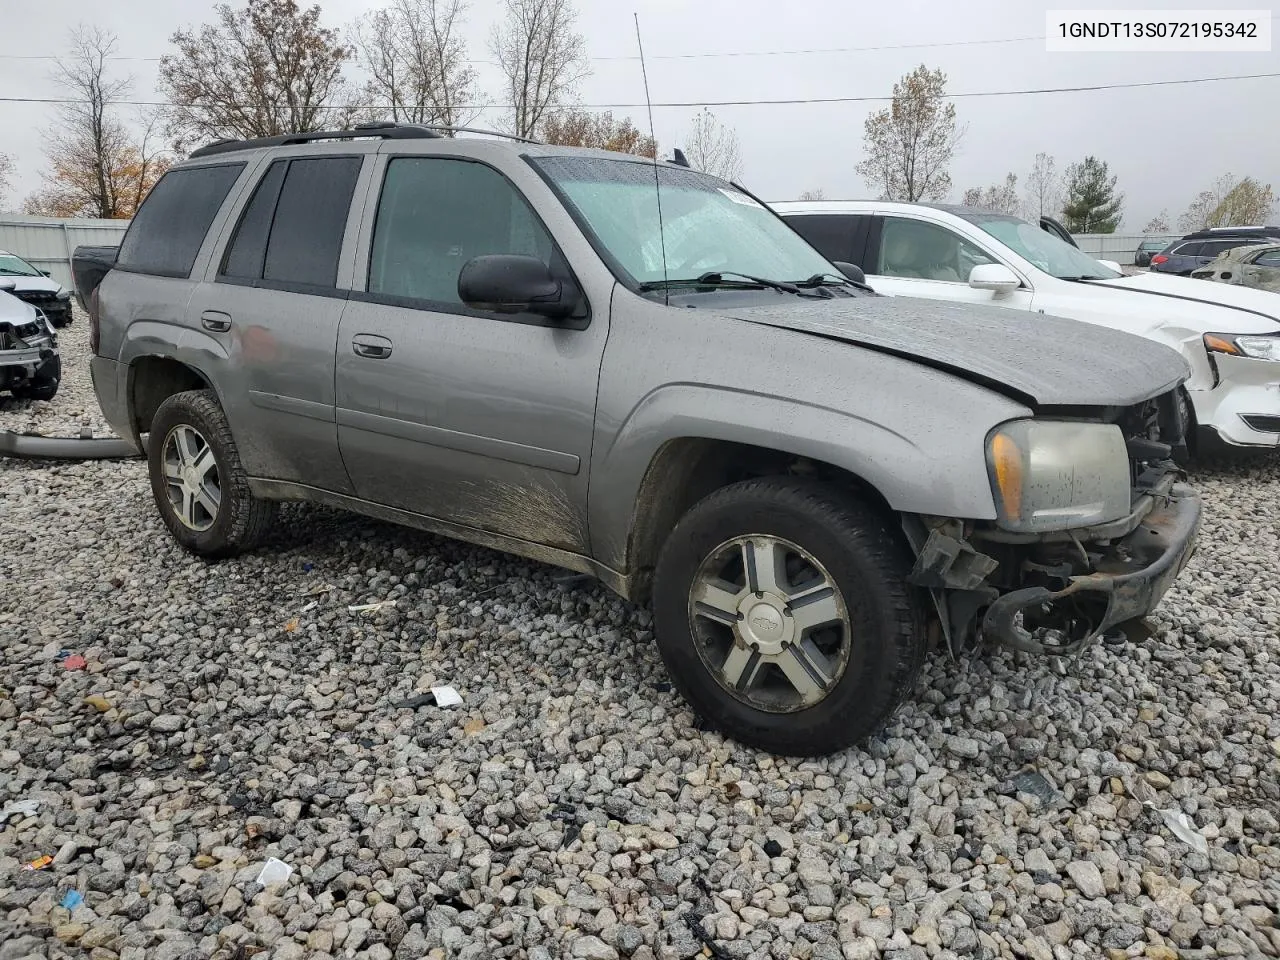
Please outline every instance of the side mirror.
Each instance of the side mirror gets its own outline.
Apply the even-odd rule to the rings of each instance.
[[[866,281],[864,271],[859,267],[851,263],[840,261],[833,261],[833,265],[848,279],[856,283],[865,285]]]
[[[1120,263],[1110,260],[1105,260],[1099,259],[1098,262],[1117,273],[1123,273]]]
[[[580,297],[573,285],[554,277],[548,265],[534,256],[501,254],[475,257],[466,263],[460,272],[457,286],[459,299],[471,308],[506,313],[532,313],[551,318],[564,318],[570,316],[578,305]]]
[[[16,281],[9,279],[0,279],[0,291],[7,292],[13,291],[16,287]]]
[[[971,288],[993,291],[996,297],[1006,295],[1021,286],[1021,281],[1011,269],[1002,264],[993,263],[991,264],[980,264],[973,267],[969,275],[968,284]]]

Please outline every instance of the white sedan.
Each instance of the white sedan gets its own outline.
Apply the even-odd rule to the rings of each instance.
[[[1179,350],[1193,370],[1186,387],[1196,429],[1190,438],[1204,447],[1216,440],[1235,447],[1280,447],[1280,296],[1269,292],[1150,273],[1128,277],[1024,219],[974,208],[884,201],[775,202],[772,207],[829,259],[859,266],[874,289],[886,294],[999,305],[1028,312],[1028,334],[1033,334],[1036,314],[1063,316],[1145,336]]]

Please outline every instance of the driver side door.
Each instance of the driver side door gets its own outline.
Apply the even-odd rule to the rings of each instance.
[[[608,329],[608,303],[593,303],[591,315],[557,322],[529,313],[499,313],[474,309],[460,302],[456,283],[463,265],[473,257],[495,254],[526,254],[570,270],[554,238],[517,186],[496,168],[474,160],[445,156],[383,155],[375,173],[366,277],[351,294],[337,334],[336,411],[340,451],[359,499],[510,537],[576,552],[587,551],[587,483],[599,373]]]
[[[975,265],[1001,262],[981,247],[944,225],[919,218],[889,214],[878,217],[872,228],[865,259],[867,280],[875,290],[899,296],[988,304],[1026,310],[1031,308],[1032,290],[1023,288],[998,298],[989,290],[972,288],[968,284],[969,273]]]

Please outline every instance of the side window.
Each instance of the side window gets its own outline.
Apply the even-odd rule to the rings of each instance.
[[[256,189],[241,218],[226,252],[219,275],[243,279],[261,279],[267,244],[280,190],[289,161],[280,160],[273,162]]]
[[[188,277],[208,230],[245,164],[234,163],[177,169],[167,172],[151,191],[135,215],[121,243],[115,266],[128,270],[163,276]]]
[[[550,264],[557,255],[554,243],[521,194],[500,174],[481,163],[443,158],[403,157],[391,159],[386,172],[374,226],[367,292],[460,306],[456,282],[463,265],[474,257],[493,254],[520,254],[534,256]]]
[[[1280,251],[1274,251],[1260,255],[1252,262],[1258,266],[1274,268],[1280,267]]]
[[[269,167],[244,211],[225,254],[220,275],[241,280],[331,288],[336,284],[338,262],[350,205],[362,161],[360,157],[325,157],[277,160]]]
[[[1190,242],[1177,247],[1171,251],[1171,255],[1186,256],[1198,256],[1205,245],[1201,242]]]
[[[962,283],[967,282],[972,266],[996,262],[978,247],[944,227],[922,221],[893,217],[884,217],[876,274],[880,275]]]
[[[786,217],[788,224],[828,260],[854,262],[853,239],[858,220],[865,218],[850,215],[828,214],[795,214]]]

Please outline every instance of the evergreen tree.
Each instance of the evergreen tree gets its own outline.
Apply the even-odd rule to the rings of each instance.
[[[1116,192],[1117,177],[1109,175],[1108,164],[1089,155],[1080,163],[1069,166],[1067,172],[1067,198],[1063,211],[1066,228],[1072,233],[1114,233],[1121,219],[1123,195]]]

